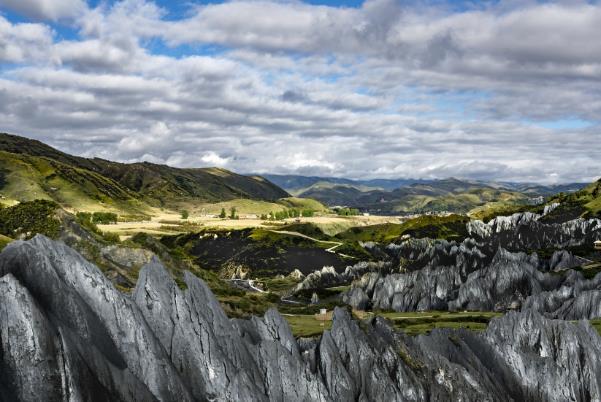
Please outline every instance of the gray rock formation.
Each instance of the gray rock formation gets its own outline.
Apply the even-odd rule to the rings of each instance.
[[[118,292],[99,270],[61,242],[54,242],[40,235],[28,242],[14,241],[2,252],[0,260],[0,276],[9,290],[21,294],[18,305],[9,304],[10,293],[0,292],[3,369],[0,374],[8,394],[20,395],[19,400],[55,401],[72,400],[168,400],[175,397],[184,401],[192,399],[165,351],[144,319],[142,313],[130,298]],[[45,374],[24,376],[19,373],[21,366],[31,364],[34,368],[37,361],[28,361],[29,356],[38,356],[39,361],[48,361]],[[15,336],[15,327],[29,336]],[[9,319],[10,315],[21,316],[21,320]]]
[[[532,310],[509,314],[493,320],[485,333],[436,329],[431,335],[410,338],[395,330],[381,317],[358,323],[343,309],[335,309],[332,327],[319,338],[295,340],[285,320],[274,310],[248,320],[229,319],[204,282],[189,273],[185,275],[186,290],[179,288],[156,259],[144,267],[132,296],[119,293],[99,270],[63,244],[38,236],[27,242],[18,241],[8,246],[0,256],[0,401],[190,401],[194,400],[245,401],[447,401],[585,401],[601,399],[601,338],[587,322],[573,323],[546,318]]]
[[[312,272],[305,277],[303,281],[296,285],[293,293],[297,293],[303,290],[319,289],[350,284],[354,280],[359,278],[364,274],[370,272],[389,272],[391,265],[389,262],[380,261],[378,262],[360,262],[352,266],[347,266],[345,270],[341,273],[337,273],[334,267],[324,267],[320,270]]]
[[[601,239],[601,219],[577,219],[562,223],[554,223],[548,224],[541,221],[541,215],[525,212],[527,213],[519,213],[509,216],[500,216],[487,223],[480,221],[470,221],[467,225],[468,234],[478,240],[484,240],[498,246],[512,250],[541,249],[553,248],[558,249],[592,244],[596,240]]]
[[[554,290],[539,293],[528,298],[524,304],[525,308],[531,309],[539,312],[549,317],[567,320],[575,320],[601,318],[601,274],[596,275],[593,279],[585,280],[580,273],[572,272],[562,286]]]
[[[541,272],[538,268],[539,262],[536,255],[529,256],[522,253],[511,253],[500,248],[491,261],[485,265],[479,266],[486,261],[477,248],[470,249],[464,244],[458,246],[449,244],[438,243],[433,245],[433,249],[439,248],[446,257],[454,257],[448,261],[449,265],[440,265],[440,258],[432,258],[432,263],[419,270],[387,275],[372,273],[365,275],[361,280],[354,283],[354,287],[342,298],[355,308],[366,307],[365,298],[370,299],[368,306],[380,309],[402,311],[448,310],[464,310],[503,311],[516,303],[520,304],[530,295],[558,288],[565,278]]]
[[[523,249],[549,249],[590,244],[601,235],[601,223],[598,219],[586,220],[579,219],[561,224],[546,224],[539,221],[541,215],[523,213],[505,217],[499,217],[486,224],[480,221],[468,222],[468,231],[476,237],[469,238],[460,243],[425,239],[414,239],[390,245],[386,248],[388,254],[398,262],[400,273],[368,273],[360,280],[355,282],[352,289],[342,296],[343,300],[355,308],[368,307],[401,311],[438,310],[493,310],[502,311],[512,308],[519,308],[528,297],[560,289],[565,283],[570,286],[570,275],[556,275],[543,272],[549,270],[563,270],[580,265],[585,261],[565,250],[557,250],[549,260],[540,259],[537,254],[527,255],[523,253],[507,251],[504,247]],[[585,317],[590,319],[595,312],[594,296],[588,295],[578,303],[580,311],[587,305],[591,313]],[[538,310],[548,312],[547,307]]]
[[[549,262],[549,269],[553,271],[559,271],[573,268],[578,267],[586,263],[588,261],[580,257],[576,256],[566,250],[559,250],[554,252]]]

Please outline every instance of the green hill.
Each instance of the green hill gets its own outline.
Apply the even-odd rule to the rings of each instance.
[[[343,205],[378,214],[420,213],[421,212],[443,212],[466,213],[474,208],[493,202],[516,203],[526,203],[530,197],[519,192],[502,188],[497,188],[480,183],[474,183],[451,178],[444,180],[431,181],[427,183],[417,183],[396,189],[392,191],[382,190],[371,190],[363,188],[359,188],[344,184],[340,185],[330,185],[317,184],[311,187],[301,194],[301,196],[313,198],[329,205]]]
[[[580,190],[571,192],[561,192],[548,198],[544,204],[538,205],[523,205],[507,202],[501,202],[491,203],[481,207],[473,209],[469,214],[472,218],[487,221],[497,216],[506,215],[510,215],[514,213],[527,211],[537,213],[543,213],[545,205],[560,204],[542,219],[549,222],[563,222],[580,217],[586,218],[601,217],[601,179],[586,186]]]
[[[601,178],[580,190],[572,193],[560,193],[548,200],[548,204],[557,203],[561,204],[549,215],[557,216],[561,215],[577,217],[580,216],[589,218],[594,217],[601,218]]]
[[[218,202],[242,198],[266,201],[274,201],[289,196],[286,192],[262,177],[241,175],[219,168],[182,169],[144,162],[128,164],[114,162],[96,158],[89,159],[66,154],[38,141],[7,134],[0,134],[0,194],[7,203],[37,199],[52,200],[67,208],[76,208],[82,210],[115,210],[142,213],[151,206],[166,207],[193,202]]]

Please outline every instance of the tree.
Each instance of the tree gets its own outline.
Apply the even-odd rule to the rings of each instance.
[[[225,208],[222,208],[221,212],[219,216],[219,217],[223,219],[227,217],[226,211]]]
[[[237,219],[236,210],[236,208],[235,207],[231,207],[230,210],[230,219]]]
[[[92,222],[96,224],[116,224],[118,219],[118,215],[114,213],[106,212],[94,212],[92,215]]]
[[[182,210],[181,213],[181,219],[185,219],[184,220],[188,219],[189,216],[189,212],[186,210]]]

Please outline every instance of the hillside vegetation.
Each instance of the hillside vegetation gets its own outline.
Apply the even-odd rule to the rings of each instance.
[[[561,193],[553,197],[552,196],[548,203],[560,203],[560,205],[554,212],[560,213],[562,212],[566,213],[570,212],[573,214],[580,213],[580,216],[585,217],[601,217],[601,179],[592,183],[579,191],[571,193]]]
[[[486,222],[498,216],[505,216],[521,212],[531,212],[541,214],[544,210],[545,205],[560,204],[542,219],[546,222],[563,222],[581,217],[586,218],[601,217],[601,179],[586,186],[580,190],[572,192],[561,192],[548,198],[544,204],[536,205],[527,205],[503,202],[491,203],[481,207],[473,209],[469,214],[473,219],[479,219]]]
[[[117,163],[96,158],[90,159],[69,155],[37,141],[7,134],[0,134],[0,195],[8,202],[42,199],[52,200],[66,208],[82,210],[106,210],[145,213],[152,207],[180,208],[198,202],[212,203],[238,199],[248,199],[273,202],[288,197],[288,193],[265,179],[257,176],[244,176],[219,168],[183,169],[143,162],[130,164]]]
[[[453,214],[448,216],[426,215],[411,219],[399,224],[390,223],[386,224],[361,227],[355,227],[336,235],[336,238],[347,241],[359,241],[366,242],[370,241],[384,243],[393,242],[405,235],[417,238],[425,238],[455,240],[461,240],[467,236],[466,224],[469,220],[468,216]]]

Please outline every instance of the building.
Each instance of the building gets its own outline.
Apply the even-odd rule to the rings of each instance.
[[[333,317],[333,311],[327,311],[327,309],[323,309],[323,307],[318,314],[315,314],[315,319],[318,321],[331,321]]]
[[[597,250],[601,250],[601,240],[598,240],[594,242],[594,248]]]

